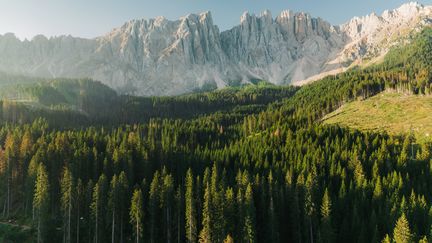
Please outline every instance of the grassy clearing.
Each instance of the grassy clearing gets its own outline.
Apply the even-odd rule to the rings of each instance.
[[[380,132],[384,131],[391,135],[408,134],[412,130],[419,139],[432,139],[432,96],[418,96],[386,92],[365,100],[352,102],[345,105],[334,112],[327,115],[323,120],[325,124],[337,124],[361,130]]]

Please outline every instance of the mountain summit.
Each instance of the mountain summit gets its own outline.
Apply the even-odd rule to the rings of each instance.
[[[343,25],[334,26],[320,18],[315,18],[306,13],[296,13],[289,10],[284,11],[274,18],[268,9],[259,15],[245,13],[241,16],[239,25],[223,32],[214,24],[211,13],[191,14],[174,21],[162,17],[130,21],[103,36],[93,39],[76,38],[69,36],[62,36],[49,39],[43,36],[38,36],[29,41],[21,41],[12,34],[0,35],[0,71],[43,77],[88,77],[99,80],[123,93],[149,96],[154,95],[171,95],[189,92],[208,84],[221,88],[232,82],[247,82],[259,79],[266,80],[275,84],[304,83],[331,73],[341,72],[350,66],[379,60],[391,47],[400,43],[412,32],[432,23],[432,7],[408,2],[395,10],[388,10],[380,15],[372,14],[362,17],[355,17]]]

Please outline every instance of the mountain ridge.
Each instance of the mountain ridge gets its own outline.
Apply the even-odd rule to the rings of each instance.
[[[383,55],[397,42],[411,31],[432,24],[432,7],[410,2],[394,10],[386,10],[379,16],[374,13],[363,17],[355,17],[343,25],[335,26],[320,18],[314,18],[308,13],[285,10],[275,17],[267,10],[258,15],[245,12],[240,19],[240,24],[228,30],[222,31],[215,25],[210,11],[199,14],[190,14],[173,21],[162,17],[132,20],[115,29],[103,36],[92,39],[79,38],[70,36],[51,37],[37,36],[30,40],[21,41],[11,34],[0,35],[0,71],[8,71],[19,74],[46,77],[90,78],[99,80],[122,93],[147,96],[156,95],[175,95],[189,92],[209,83],[220,88],[227,86],[232,81],[247,83],[253,80],[266,80],[275,84],[299,84],[316,79],[327,73],[337,73],[360,63],[365,59],[375,59]]]

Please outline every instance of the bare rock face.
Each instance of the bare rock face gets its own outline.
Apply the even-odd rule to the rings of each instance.
[[[355,17],[345,24],[341,25],[341,30],[348,37],[347,42],[339,54],[335,62],[350,62],[359,63],[365,58],[373,60],[381,57],[386,54],[391,47],[400,43],[414,31],[418,31],[432,23],[432,6],[424,6],[416,2],[412,2],[403,5],[397,9],[384,11],[380,17],[374,13],[360,18]]]
[[[202,85],[206,82],[216,80],[227,64],[226,58],[221,48],[219,29],[214,25],[210,12],[198,15],[191,14],[176,21],[169,21],[162,17],[150,20],[138,20],[130,21],[120,28],[113,31],[107,35],[96,39],[98,47],[94,55],[106,60],[102,68],[96,69],[93,77],[100,80],[106,80],[106,74],[112,75],[108,80],[108,84],[127,93],[134,93],[140,95],[170,95],[188,92]]]
[[[313,18],[309,14],[284,11],[274,18],[269,11],[265,11],[258,16],[246,12],[241,16],[239,25],[221,33],[214,23],[210,12],[189,15],[172,22],[162,17],[146,20],[133,20],[103,36],[93,39],[85,39],[66,36],[51,38],[36,36],[30,41],[21,41],[12,34],[0,35],[0,71],[43,77],[66,77],[77,78],[88,77],[102,81],[122,93],[148,96],[153,95],[172,95],[190,92],[208,83],[214,84],[220,88],[234,81],[247,83],[255,79],[263,79],[276,84],[303,83],[329,73],[333,74],[345,70],[348,64],[361,62],[365,58],[370,60],[384,55],[390,47],[399,43],[414,30],[419,30],[432,22],[432,7],[426,7],[417,3],[408,3],[395,10],[386,11],[380,16],[373,14],[361,18],[357,17],[340,26],[334,26],[319,18]]]
[[[247,13],[243,14],[240,25],[222,33],[222,44],[229,59],[234,61],[242,69],[243,80],[250,78],[255,78],[264,79],[277,84],[289,83],[293,81],[301,80],[326,68],[324,66],[328,58],[338,51],[343,43],[343,39],[337,29],[321,19],[313,18],[309,15],[304,13],[294,13],[290,11],[284,11],[273,20],[269,11],[266,11],[259,16],[251,15]]]

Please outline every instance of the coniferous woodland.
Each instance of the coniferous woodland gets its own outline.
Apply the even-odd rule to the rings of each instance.
[[[398,136],[359,131],[321,124],[320,119],[343,104],[356,99],[364,99],[384,91],[402,92],[417,95],[429,95],[431,91],[431,30],[427,29],[412,40],[411,45],[391,51],[383,63],[370,68],[353,70],[300,88],[271,86],[267,84],[173,97],[145,98],[117,95],[99,83],[87,80],[65,80],[23,87],[14,99],[6,99],[1,103],[0,155],[0,222],[19,225],[30,236],[26,238],[21,231],[4,236],[6,242],[290,242],[427,242],[432,240],[432,167],[431,144],[426,141],[419,142],[409,133]],[[37,99],[37,103],[17,102],[29,98]]]

